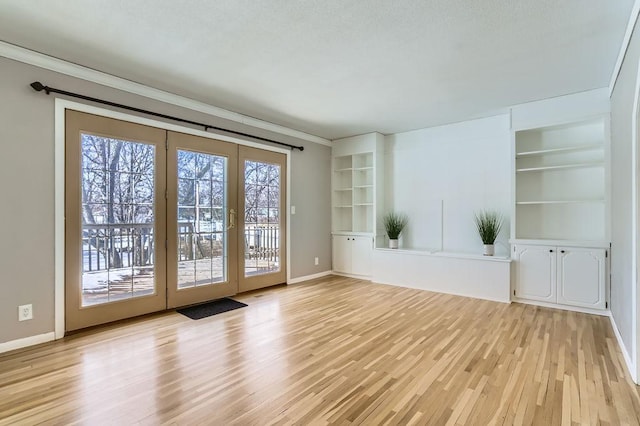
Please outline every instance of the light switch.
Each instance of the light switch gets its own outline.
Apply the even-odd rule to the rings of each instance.
[[[291,213],[293,216],[296,212],[296,207],[292,205],[291,208]]]

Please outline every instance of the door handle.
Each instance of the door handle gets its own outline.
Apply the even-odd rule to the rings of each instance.
[[[236,213],[235,209],[230,209],[229,214],[229,225],[227,226],[227,230],[234,228],[235,228],[235,221]]]

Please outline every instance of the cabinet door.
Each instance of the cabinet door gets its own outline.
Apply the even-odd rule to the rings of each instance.
[[[351,237],[352,253],[352,273],[356,275],[364,275],[368,276],[372,274],[372,260],[373,244],[372,237],[358,236],[360,237]]]
[[[557,267],[558,291],[557,301],[562,304],[599,309],[605,309],[605,281],[606,273],[605,250],[592,248],[576,248],[558,247],[558,263]]]
[[[515,257],[515,276],[516,296],[520,298],[556,303],[556,248],[552,246],[536,246],[520,245],[516,246]]]
[[[352,263],[352,237],[340,235],[333,235],[332,254],[332,260],[333,272],[351,273]]]

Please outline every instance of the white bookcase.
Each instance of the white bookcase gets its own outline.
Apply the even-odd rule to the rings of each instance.
[[[524,129],[514,131],[514,225],[512,229],[512,253],[514,272],[513,296],[519,300],[597,310],[607,309],[606,290],[610,234],[609,215],[609,127],[608,114],[566,124]]]
[[[334,262],[334,271],[346,274],[366,277],[371,275],[371,255],[376,238],[381,238],[384,234],[380,220],[383,203],[383,191],[382,182],[384,159],[384,136],[378,133],[373,133],[334,141],[332,152],[332,223]],[[356,261],[346,261],[342,258],[345,253],[349,253],[349,258]]]
[[[334,158],[334,182],[333,195],[334,217],[334,232],[355,232],[374,233],[375,214],[374,193],[375,184],[374,161],[374,152],[368,152],[359,154],[347,155]]]
[[[604,117],[565,125],[515,131],[515,239],[548,239],[559,240],[604,241],[608,239],[607,185],[606,124]]]

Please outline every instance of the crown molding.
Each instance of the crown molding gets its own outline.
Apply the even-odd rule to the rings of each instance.
[[[611,78],[609,86],[609,98],[613,93],[616,82],[618,77],[628,48],[631,40],[636,22],[640,13],[640,0],[636,0],[632,8],[623,40]]]
[[[169,104],[247,125],[252,127],[277,133],[328,146],[332,146],[331,141],[327,139],[231,111],[178,95],[141,84],[43,54],[5,42],[0,41],[0,56],[17,61],[91,82]]]

